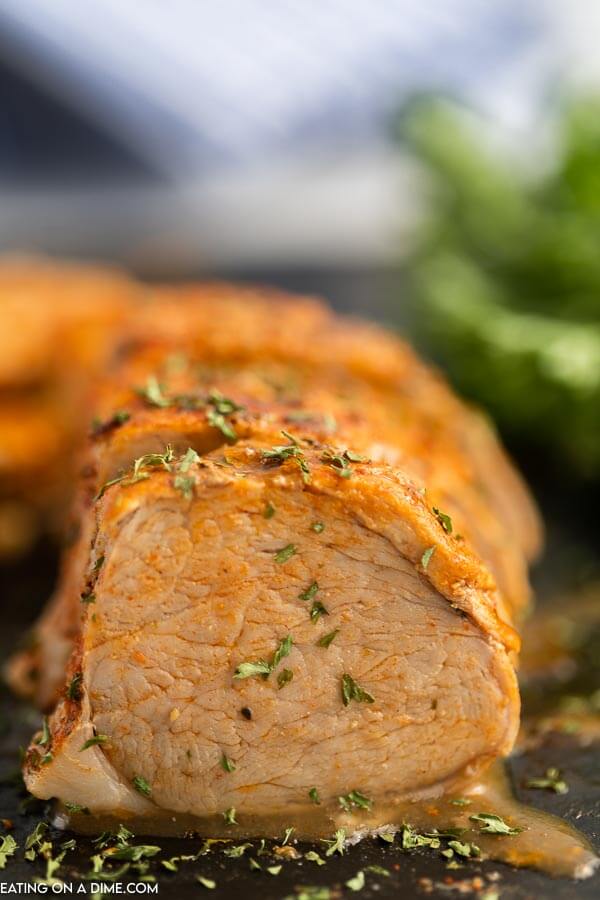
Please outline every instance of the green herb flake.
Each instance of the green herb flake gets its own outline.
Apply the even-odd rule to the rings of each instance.
[[[266,677],[272,672],[271,664],[263,660],[259,660],[255,662],[244,662],[239,664],[236,669],[233,677],[237,679],[244,679],[249,677],[260,676]]]
[[[312,787],[308,793],[309,797],[314,804],[319,805],[321,802],[317,787]]]
[[[275,559],[275,562],[281,564],[287,562],[291,558],[297,553],[297,547],[293,544],[289,543],[284,547],[276,551],[274,559]]]
[[[230,858],[239,858],[243,856],[246,850],[252,847],[252,843],[242,843],[244,844],[237,845],[223,849],[223,854]]]
[[[304,591],[299,594],[299,599],[303,601],[309,601],[313,599],[319,589],[317,581],[313,581]]]
[[[403,850],[410,850],[426,846],[435,849],[439,849],[441,845],[440,837],[433,835],[428,835],[420,834],[409,824],[403,824],[401,831],[401,845]]]
[[[273,876],[276,876],[281,872],[282,868],[282,864],[277,864],[279,865],[275,865],[267,867],[266,871]]]
[[[207,413],[207,420],[210,425],[220,431],[229,441],[233,442],[237,440],[237,434],[231,424],[228,423],[224,415],[214,409],[210,409]]]
[[[263,460],[268,461],[282,463],[289,459],[293,460],[301,470],[303,481],[309,484],[311,479],[309,466],[299,445],[298,441],[286,431],[280,432],[291,442],[286,445],[275,446],[267,450],[263,450],[262,455]]]
[[[271,501],[267,501],[264,507],[263,514],[264,519],[271,519],[275,515],[276,511],[275,507]]]
[[[216,888],[216,881],[200,875],[196,876],[196,881],[202,886],[207,889],[212,890]]]
[[[478,846],[472,843],[464,843],[457,840],[450,840],[448,843],[448,847],[455,853],[463,858],[478,857],[481,852]]]
[[[96,599],[95,593],[91,589],[87,589],[80,594],[80,599],[82,603],[86,604],[90,604],[95,603]]]
[[[238,824],[236,818],[236,811],[235,807],[229,807],[223,814],[226,826]]]
[[[262,867],[261,866],[253,857],[249,858],[249,867],[250,871],[262,871]]]
[[[271,663],[271,669],[272,671],[278,666],[282,659],[289,655],[293,644],[293,640],[291,635],[287,635],[280,643],[273,656]]]
[[[0,870],[3,870],[6,866],[7,860],[14,855],[19,846],[12,835],[8,834],[0,838]]]
[[[486,833],[502,835],[516,835],[524,830],[519,827],[511,827],[500,817],[494,814],[486,813],[478,813],[468,816],[471,821],[479,823],[481,832]]]
[[[147,858],[151,858],[161,851],[160,846],[154,845],[135,845],[133,846],[123,846],[110,853],[110,859],[123,860],[133,862],[138,862],[143,859]]]
[[[64,805],[68,812],[75,814],[80,814],[89,815],[90,813],[89,808],[80,804],[67,801],[65,801]]]
[[[255,676],[259,676],[266,678],[272,673],[279,664],[283,658],[289,655],[293,642],[291,635],[287,635],[279,644],[270,662],[263,660],[259,660],[255,662],[245,662],[238,665],[234,673],[234,678],[240,679]]]
[[[451,517],[441,511],[437,507],[433,507],[432,511],[445,532],[450,535],[453,530],[453,526]]]
[[[316,533],[320,534],[324,531],[325,527],[324,523],[320,521],[314,521],[310,526],[311,530]]]
[[[461,797],[457,798],[454,798],[449,801],[452,805],[463,807],[471,804],[472,800],[468,798]]]
[[[557,794],[566,794],[569,789],[567,783],[560,777],[560,772],[557,768],[551,767],[546,770],[544,777],[530,779],[526,782],[525,786],[530,789],[535,789],[550,790]]]
[[[391,874],[389,870],[383,867],[376,865],[370,865],[365,867],[364,871],[366,872],[385,877],[390,877]]]
[[[155,376],[151,375],[147,379],[145,387],[136,389],[137,394],[149,405],[161,408],[165,408],[171,405],[171,401],[165,395],[162,387]]]
[[[343,705],[347,707],[352,700],[359,702],[374,703],[374,697],[367,691],[360,687],[352,677],[345,672],[342,677],[342,683],[341,685]]]
[[[328,648],[339,633],[340,629],[338,628],[320,637],[317,641],[317,645],[326,649]]]
[[[354,790],[345,795],[338,797],[339,805],[346,811],[352,811],[353,808],[360,808],[370,810],[372,806],[372,801],[358,790]]]
[[[304,858],[309,861],[314,862],[319,866],[325,865],[326,861],[315,851],[309,851],[304,854]]]
[[[80,750],[82,752],[87,749],[93,746],[106,744],[109,740],[109,736],[102,734],[98,734],[85,741]]]
[[[328,611],[324,605],[319,601],[315,601],[312,605],[310,612],[310,617],[312,622],[315,623],[319,620],[321,616],[325,615],[329,615]]]
[[[225,772],[230,773],[234,772],[237,768],[235,763],[231,760],[228,757],[224,752],[221,757],[220,763],[222,768]]]
[[[427,570],[429,564],[434,553],[436,549],[435,544],[424,551],[421,558],[421,564],[424,570]]]
[[[365,875],[363,870],[359,870],[355,876],[347,880],[345,884],[351,891],[356,892],[360,891],[364,888],[365,884]]]
[[[395,837],[395,832],[382,832],[377,835],[379,839],[385,842],[390,844],[394,843]]]
[[[328,858],[336,853],[343,855],[345,851],[344,849],[345,845],[346,833],[345,828],[341,828],[336,831],[332,840],[323,840],[324,843],[329,845],[325,854]]]
[[[195,485],[195,479],[191,476],[181,474],[177,474],[174,479],[173,484],[174,488],[182,493],[184,499],[189,500],[193,499],[193,493]]]
[[[92,571],[93,574],[97,574],[100,570],[104,564],[106,556],[102,555],[98,557],[93,566]]]
[[[78,701],[81,697],[81,687],[83,676],[82,672],[78,672],[73,676],[66,689],[66,695],[69,700]]]
[[[278,674],[277,682],[279,689],[281,689],[291,682],[293,678],[293,671],[289,669],[285,668]]]
[[[42,747],[49,747],[51,740],[51,731],[50,733],[48,718],[44,716],[42,723],[42,732],[39,738],[34,742]]]
[[[148,797],[151,796],[152,791],[150,786],[148,782],[141,776],[135,776],[132,781],[134,787],[139,793]]]

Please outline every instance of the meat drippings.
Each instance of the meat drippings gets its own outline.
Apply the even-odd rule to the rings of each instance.
[[[350,844],[385,833],[396,833],[405,823],[425,835],[451,835],[461,842],[474,844],[480,849],[480,858],[501,861],[517,867],[534,868],[553,876],[582,879],[591,876],[600,861],[585,836],[562,819],[521,803],[514,798],[502,763],[496,763],[481,780],[473,784],[457,798],[452,796],[418,802],[389,797],[375,801],[370,811],[342,812],[337,804],[311,805],[288,810],[275,815],[246,817],[237,824],[227,825],[222,817],[201,818],[157,810],[156,816],[125,819],[125,825],[136,833],[160,836],[197,836],[233,840],[262,837],[281,838],[292,825],[295,838],[302,841],[329,840],[337,829],[343,829]],[[100,831],[116,829],[123,820],[117,817],[100,817],[68,812],[63,806],[56,810],[55,824],[82,834],[96,834]],[[502,818],[510,827],[523,829],[517,834],[486,834],[469,818],[472,814],[491,813]]]

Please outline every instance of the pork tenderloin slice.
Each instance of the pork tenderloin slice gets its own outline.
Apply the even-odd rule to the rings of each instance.
[[[474,556],[443,532],[419,491],[395,471],[357,462],[349,479],[342,478],[307,448],[304,455],[311,474],[307,485],[294,459],[275,469],[265,465],[262,448],[238,446],[229,454],[230,467],[207,460],[190,470],[195,486],[188,492],[174,487],[175,474],[155,470],[138,483],[113,485],[100,502],[94,554],[104,558],[83,628],[81,651],[70,671],[81,670],[81,700],[64,699],[51,720],[51,761],[41,765],[35,743],[29,752],[25,778],[33,795],[78,801],[97,814],[110,812],[116,790],[124,810],[123,786],[147,785],[154,810],[206,817],[235,807],[239,817],[301,812],[310,805],[309,790],[315,786],[326,804],[356,788],[372,798],[436,795],[467,778],[512,747],[518,722],[518,694],[509,652],[515,635],[496,617],[493,580]],[[104,756],[107,767],[94,766],[93,789],[73,748],[92,729],[107,740],[81,753]],[[264,679],[243,664],[260,660],[270,663]],[[437,546],[425,571],[419,562],[426,548]],[[318,641],[337,631],[327,648]],[[273,659],[277,647],[290,651]]]

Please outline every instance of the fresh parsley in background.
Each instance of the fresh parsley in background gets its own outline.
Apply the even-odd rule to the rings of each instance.
[[[493,152],[461,110],[449,102],[431,97],[418,98],[405,109],[400,128],[402,140],[426,171],[428,191],[426,211],[413,252],[407,262],[409,293],[418,331],[448,371],[460,390],[485,405],[509,437],[524,439],[587,478],[600,479],[600,97],[587,96],[564,102],[556,112],[556,147],[552,162],[538,154],[525,168],[507,153]],[[521,148],[520,158],[537,154],[533,148]]]

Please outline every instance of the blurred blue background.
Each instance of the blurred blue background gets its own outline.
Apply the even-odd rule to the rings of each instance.
[[[454,0],[411,2],[407,0],[171,0],[96,0],[85,4],[72,0],[1,0],[0,17],[0,246],[121,259],[139,270],[165,272],[208,267],[371,266],[394,261],[408,241],[418,199],[414,190],[414,174],[398,153],[391,122],[404,99],[416,91],[431,90],[452,94],[481,112],[491,128],[515,144],[529,143],[539,130],[548,93],[559,79],[582,80],[595,77],[600,11],[595,0]]]

